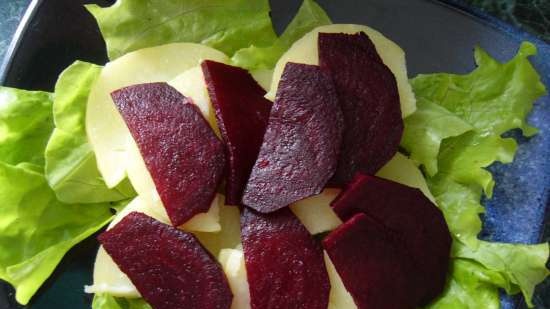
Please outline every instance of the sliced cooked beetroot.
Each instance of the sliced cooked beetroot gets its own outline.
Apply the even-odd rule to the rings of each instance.
[[[270,115],[269,122],[259,154],[252,171],[243,195],[243,203],[263,213],[271,212],[286,206],[296,201],[321,192],[325,184],[332,176],[336,168],[343,130],[343,120],[337,97],[330,77],[323,73],[318,66],[288,63],[282,75],[274,105]]]
[[[267,125],[272,104],[270,100],[264,99],[265,91],[246,70],[225,64],[207,60],[202,63],[202,68],[211,100],[216,112],[216,117],[221,134],[225,142],[228,161],[227,169],[226,196],[226,203],[230,205],[240,205],[244,188],[257,157]]]
[[[195,215],[207,211],[215,195],[217,187],[223,175],[225,163],[224,145],[216,136],[196,106],[174,89],[165,83],[152,83],[126,87],[112,93],[112,97],[138,146],[164,206],[173,225],[177,226],[184,223]]]
[[[319,33],[319,39],[323,37],[324,42],[322,44],[331,44],[329,45],[324,45],[328,48],[336,50],[357,50],[362,53],[370,59],[378,63],[383,64],[383,61],[378,53],[374,44],[366,34],[366,33],[362,31],[354,34],[338,33]],[[319,46],[320,46],[322,42],[318,42]]]
[[[415,301],[412,289],[414,284],[412,266],[406,253],[382,225],[362,214],[357,214],[329,234],[323,241],[323,245],[342,280],[343,284],[350,293],[359,309],[383,308],[388,309],[410,309],[415,308]]]
[[[403,123],[401,115],[399,96],[395,78],[392,73],[382,62],[373,44],[364,32],[354,35],[339,33],[319,33],[319,62],[322,69],[330,73],[334,82],[343,113],[345,127],[342,144],[342,150],[339,158],[338,167],[331,181],[331,185],[342,186],[352,179],[356,172],[363,172],[369,174],[373,174],[392,158],[396,152],[403,132]]]
[[[326,309],[328,305],[330,285],[321,247],[288,208],[283,209],[269,214],[264,214],[245,208],[241,218],[242,239],[248,280],[250,289],[251,309],[278,308],[293,308]]]
[[[101,234],[98,238],[105,249],[119,267],[131,280],[146,301],[156,309],[190,308],[211,309],[231,308],[232,294],[226,278],[221,267],[209,253],[204,249],[193,235],[164,224],[139,212],[132,212],[123,219],[111,229]]]
[[[409,253],[409,258],[414,262],[418,289],[417,293],[420,305],[425,305],[441,293],[444,287],[449,263],[450,248],[452,241],[448,227],[441,211],[419,190],[391,181],[372,176],[358,174],[340,195],[331,204],[334,210],[342,220],[346,220],[358,213],[363,213],[388,228],[401,240],[403,248]]]

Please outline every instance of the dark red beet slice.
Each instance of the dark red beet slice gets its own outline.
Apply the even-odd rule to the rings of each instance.
[[[321,247],[287,207],[271,214],[264,214],[245,208],[241,218],[242,240],[248,281],[249,283],[252,309],[278,308],[282,309],[291,308],[326,309],[328,305],[330,285]]]
[[[346,188],[332,203],[332,207],[342,220],[346,220],[358,213],[363,213],[392,231],[401,241],[402,245],[415,265],[416,278],[419,282],[414,286],[418,288],[417,292],[419,305],[425,305],[441,293],[444,289],[449,262],[450,249],[452,240],[447,224],[442,213],[420,190],[387,180],[372,176],[358,174]]]
[[[146,301],[156,309],[194,308],[207,309],[217,309],[230,308],[232,300],[232,294],[222,269],[216,261],[201,245],[193,235],[164,224],[139,212],[132,212],[123,219],[111,229],[101,234],[98,238],[105,249],[124,273],[129,277]]]
[[[405,309],[414,308],[413,275],[412,266],[406,253],[384,227],[364,214],[357,214],[329,234],[323,241],[323,245],[348,291],[349,291],[359,309],[383,308],[388,309]]]
[[[125,121],[139,148],[172,224],[176,226],[183,224],[197,214],[208,210],[216,192],[216,188],[222,178],[225,165],[224,145],[217,137],[196,106],[166,83],[152,83],[132,86],[120,89],[112,93],[113,100]]]
[[[331,185],[342,186],[352,179],[356,172],[360,171],[368,174],[373,174],[392,158],[396,152],[403,132],[403,123],[401,113],[399,96],[396,81],[391,71],[382,63],[373,44],[364,32],[353,35],[338,33],[319,33],[319,62],[322,69],[330,73],[333,79],[343,112],[345,128],[343,137],[342,148],[337,169],[331,181]]]
[[[278,89],[274,105],[270,115],[269,122],[259,154],[244,192],[243,199],[244,204],[261,212],[266,213],[274,211],[306,197],[319,193],[335,171],[341,144],[343,125],[342,115],[331,79],[317,66],[289,63],[285,67]]]
[[[207,60],[202,63],[202,68],[211,100],[216,112],[216,118],[222,137],[226,144],[227,159],[228,157],[226,191],[226,203],[230,205],[240,205],[244,188],[257,157],[267,125],[272,104],[269,100],[264,98],[265,92],[246,70],[225,64]]]

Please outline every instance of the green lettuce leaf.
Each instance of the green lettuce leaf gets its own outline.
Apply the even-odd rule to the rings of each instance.
[[[152,309],[152,307],[148,304],[141,298],[132,299],[122,298],[115,297],[108,294],[95,294],[92,304],[92,309]]]
[[[294,42],[310,31],[319,26],[331,24],[331,20],[323,9],[316,3],[312,0],[304,0],[298,12],[281,36],[277,39],[273,45],[268,47],[259,47],[255,45],[242,49],[236,52],[232,59],[233,64],[248,69],[272,69],[278,60],[290,47]]]
[[[478,46],[475,50],[475,60],[478,67],[473,72],[463,75],[459,75],[442,73],[438,74],[420,75],[412,80],[415,92],[419,97],[435,102],[473,126],[481,133],[493,134],[498,135],[515,128],[520,128],[529,137],[537,131],[526,123],[526,117],[531,110],[534,101],[546,92],[538,74],[529,61],[528,57],[537,53],[536,48],[533,44],[526,42],[521,45],[517,54],[511,61],[504,63],[499,63]]]
[[[482,223],[480,219],[479,214],[484,212],[484,208],[481,204],[482,190],[475,186],[461,184],[448,179],[441,175],[430,178],[427,178],[428,187],[435,198],[438,206],[442,211],[452,235],[461,242],[475,248],[479,241],[477,237],[482,227]]]
[[[548,244],[531,245],[498,243],[481,241],[475,250],[465,245],[457,244],[453,249],[453,255],[456,257],[472,259],[478,262],[490,270],[501,274],[510,283],[509,286],[500,286],[510,293],[514,293],[521,290],[528,305],[532,307],[534,303],[531,302],[536,285],[543,281],[550,273],[545,265],[548,259],[549,253],[549,249]]]
[[[526,123],[526,117],[530,111],[535,100],[547,92],[538,75],[527,58],[537,52],[535,46],[529,43],[523,43],[515,57],[506,63],[499,63],[478,47],[475,51],[475,57],[478,67],[469,74],[459,75],[442,73],[422,75],[410,80],[419,103],[417,112],[405,120],[405,131],[402,145],[424,168],[428,175],[428,181],[431,190],[443,211],[455,237],[473,248],[477,245],[477,236],[481,229],[479,214],[483,209],[479,202],[483,193],[490,197],[494,186],[493,176],[485,168],[497,161],[507,163],[512,161],[517,148],[515,140],[500,136],[511,129],[520,128],[527,135],[533,134],[537,131]]]
[[[12,284],[16,290],[16,300],[22,304],[27,304],[31,297],[51,274],[66,252],[76,244],[93,234],[110,221],[112,217],[109,204],[70,205],[59,202],[50,188],[43,174],[37,172],[38,168],[27,163],[16,166],[0,163],[0,230],[0,278]]]
[[[424,98],[417,94],[417,111],[404,120],[405,130],[402,138],[401,145],[410,152],[412,160],[420,164],[424,165],[426,173],[430,176],[436,175],[438,169],[437,164],[437,159],[442,141],[447,138],[460,135],[473,129],[472,126],[460,118],[443,107]]]
[[[28,91],[5,87],[0,87],[0,161],[5,163],[14,165],[24,162],[40,165],[44,165],[44,157],[43,153],[49,137],[53,129],[52,112],[53,97],[51,93],[36,91]]]
[[[85,130],[85,115],[88,96],[91,86],[101,71],[101,67],[89,63],[77,61],[66,69],[60,76],[55,87],[53,110],[55,128],[45,150],[45,172],[49,185],[55,192],[58,199],[66,203],[96,203],[121,200],[136,196],[127,179],[114,189],[107,188],[97,168],[95,156],[88,142]]]
[[[481,308],[488,309],[500,309],[498,287],[505,288],[508,284],[505,278],[497,272],[489,270],[473,261],[460,259],[454,259],[451,265],[448,282],[444,292],[434,301],[425,308],[432,309],[477,309]]]
[[[515,294],[521,290],[529,307],[534,306],[531,301],[536,285],[544,280],[549,273],[545,266],[549,252],[548,244],[531,245],[496,243],[481,241],[478,248],[474,250],[459,243],[453,246],[453,257],[447,286],[443,294],[427,307],[431,309],[455,309],[500,308],[498,288],[504,289],[508,294]]]
[[[509,164],[513,159],[518,145],[514,139],[501,137],[504,132],[518,128],[528,137],[537,131],[526,123],[526,118],[536,100],[547,92],[539,77],[527,58],[536,53],[536,48],[531,43],[523,43],[515,57],[507,63],[499,63],[478,47],[475,52],[477,67],[473,72],[463,75],[447,74],[443,73],[418,76],[411,81],[419,103],[417,112],[405,120],[405,130],[402,145],[424,168],[427,175],[427,183],[444,215],[454,238],[452,268],[449,284],[445,294],[430,306],[434,308],[499,308],[498,288],[503,288],[509,293],[522,292],[528,305],[532,306],[531,300],[535,286],[549,275],[545,265],[549,254],[547,244],[537,245],[505,244],[482,241],[477,238],[482,225],[479,215],[484,209],[480,202],[483,195],[491,196],[495,183],[491,173],[485,168],[497,161]]]
[[[277,37],[273,29],[269,14],[270,9],[268,0],[190,0],[186,1],[176,0],[118,0],[112,7],[102,8],[96,5],[86,5],[88,9],[96,19],[105,40],[109,57],[113,60],[129,52],[143,48],[177,42],[193,42],[206,44],[222,51],[229,55],[240,49],[247,47],[253,44],[257,46],[268,46],[273,44]]]
[[[503,138],[498,135],[486,135],[477,131],[473,131],[455,138],[451,138],[443,141],[443,146],[439,155],[439,173],[449,179],[462,184],[471,184],[481,188],[488,197],[491,197],[493,189],[495,183],[491,173],[484,168],[497,161],[504,163],[508,163],[512,162],[517,148],[517,144],[515,140],[511,138]]]
[[[478,170],[497,160],[510,161],[515,149],[510,140],[495,138],[512,129],[520,128],[528,137],[537,131],[526,123],[526,117],[532,108],[533,102],[546,92],[538,74],[529,62],[528,57],[537,53],[535,46],[529,43],[523,43],[515,57],[507,63],[499,63],[480,48],[476,48],[475,57],[478,67],[470,74],[460,75],[442,73],[416,76],[411,82],[418,101],[418,112],[405,120],[405,130],[402,146],[409,151],[414,159],[423,165],[430,176],[435,175],[442,166],[434,154],[444,139],[459,135],[474,127],[475,133],[466,138],[456,137],[462,145],[458,150],[439,161],[444,161],[442,173],[463,173],[464,169],[455,169],[454,160],[462,160],[472,152],[482,153],[475,160],[476,167],[471,161],[467,170],[477,174],[474,178],[481,176],[479,183],[488,194],[491,190],[492,176]],[[486,149],[478,150],[480,142],[478,137],[493,135],[491,141],[482,141],[489,143],[488,147],[498,147],[505,150],[485,154]],[[460,178],[465,175],[455,175],[458,182],[468,183]]]
[[[463,243],[475,248],[478,242],[477,236],[481,230],[481,221],[479,215],[485,211],[480,202],[484,192],[490,197],[495,183],[491,173],[482,167],[488,166],[497,160],[504,163],[512,162],[517,146],[515,140],[493,135],[482,136],[472,131],[460,136],[444,140],[439,154],[440,172],[434,176],[427,179],[430,188],[444,214],[453,235]]]

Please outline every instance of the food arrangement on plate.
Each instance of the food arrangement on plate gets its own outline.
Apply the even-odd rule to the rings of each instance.
[[[462,76],[449,73],[424,74],[408,79],[405,52],[383,34],[365,25],[333,24],[321,7],[312,0],[306,0],[281,36],[274,34],[267,0],[194,1],[119,0],[111,7],[87,6],[103,33],[110,61],[103,66],[77,61],[60,74],[54,93],[1,88],[3,138],[0,142],[0,278],[15,286],[17,302],[27,304],[70,248],[98,231],[99,248],[90,284],[82,289],[93,295],[93,309],[152,308],[309,308],[500,308],[499,288],[510,294],[522,293],[530,306],[535,286],[547,277],[548,244],[531,245],[488,242],[477,237],[481,230],[482,196],[490,197],[495,183],[486,167],[495,162],[511,163],[518,144],[502,133],[519,128],[526,137],[538,132],[525,121],[535,101],[547,91],[527,57],[536,54],[535,46],[525,41],[514,58],[501,64],[480,48],[475,49],[476,70]]]

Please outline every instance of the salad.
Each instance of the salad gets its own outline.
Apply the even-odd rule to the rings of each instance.
[[[383,34],[365,25],[335,24],[314,0],[306,0],[280,37],[273,31],[268,0],[118,0],[112,7],[85,6],[95,18],[105,40],[110,62],[102,65],[76,61],[61,74],[52,93],[0,87],[0,277],[15,287],[17,301],[26,306],[72,247],[101,230],[93,277],[82,293],[93,294],[93,309],[154,308],[500,308],[499,291],[522,294],[530,307],[535,287],[548,276],[549,244],[528,245],[491,242],[479,239],[483,197],[490,198],[496,182],[486,168],[494,162],[511,163],[518,146],[515,140],[502,134],[517,128],[528,138],[538,132],[525,121],[535,101],[547,91],[528,58],[536,53],[535,45],[524,41],[513,58],[502,64],[478,47],[474,52],[477,68],[464,76],[450,73],[423,74],[408,79],[405,52]]]

